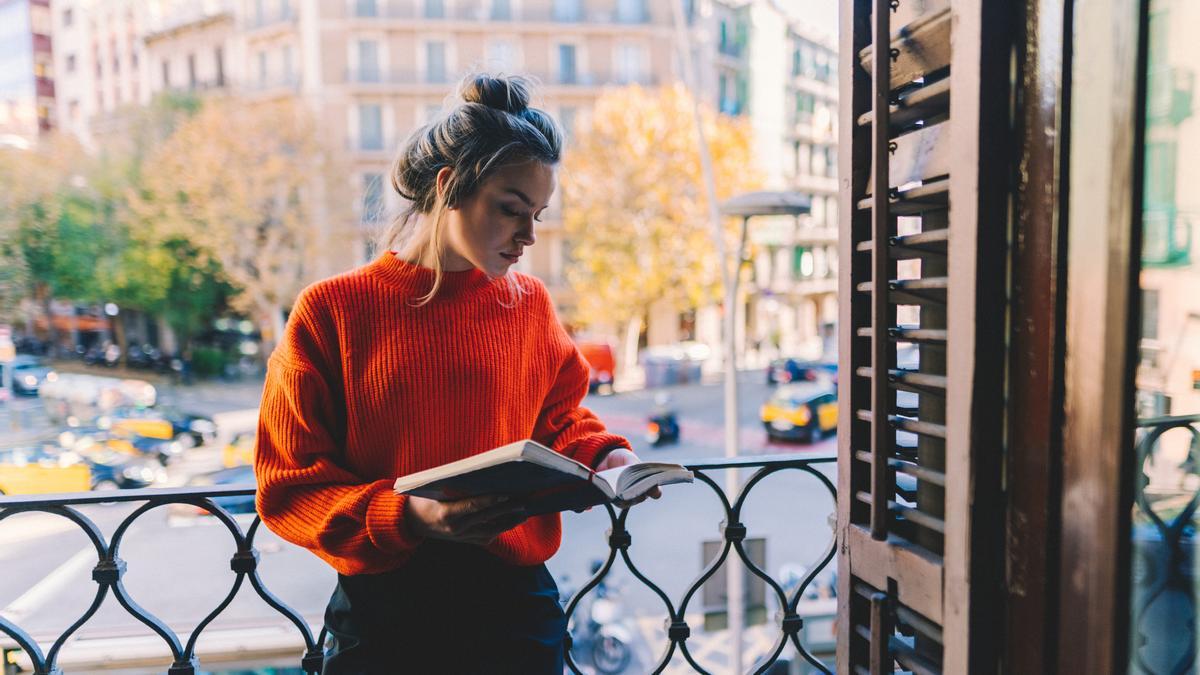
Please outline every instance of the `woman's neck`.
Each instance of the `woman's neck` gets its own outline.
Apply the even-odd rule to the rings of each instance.
[[[398,258],[412,264],[431,269],[438,269],[438,250],[430,244],[428,230],[424,221],[416,224],[417,231],[424,233],[414,238],[401,247],[396,253]],[[469,271],[474,268],[473,264],[448,246],[443,246],[440,252],[441,262],[440,268],[444,271],[451,272]]]

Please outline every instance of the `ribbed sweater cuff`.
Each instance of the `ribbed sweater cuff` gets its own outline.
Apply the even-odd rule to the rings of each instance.
[[[375,546],[386,553],[401,553],[413,550],[422,540],[410,534],[403,522],[406,497],[395,493],[389,485],[386,489],[379,490],[372,498],[366,511],[366,528],[368,536]]]
[[[577,440],[565,449],[564,454],[594,469],[600,458],[612,449],[619,447],[631,449],[627,440],[615,434],[598,433]]]

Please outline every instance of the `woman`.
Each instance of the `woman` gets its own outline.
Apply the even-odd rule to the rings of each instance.
[[[259,487],[257,507],[267,528],[314,552],[338,571],[338,583],[325,614],[331,641],[326,653],[325,673],[562,673],[565,622],[554,582],[543,564],[559,547],[562,526],[557,513],[528,518],[518,505],[490,497],[442,503],[393,493],[393,479],[529,437],[589,466],[605,469],[637,461],[626,440],[610,433],[581,403],[588,386],[588,369],[556,317],[546,290],[537,279],[509,270],[535,240],[535,228],[552,195],[563,141],[559,128],[546,112],[529,107],[530,90],[524,79],[481,76],[468,77],[459,88],[461,102],[443,116],[418,130],[405,144],[392,170],[392,185],[411,205],[384,235],[385,253],[371,264],[306,288],[297,300],[284,336],[271,358],[261,408],[255,466]]]

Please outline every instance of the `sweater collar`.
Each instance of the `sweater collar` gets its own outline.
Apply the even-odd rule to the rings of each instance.
[[[384,281],[418,297],[425,295],[432,289],[435,277],[433,269],[410,263],[399,258],[394,251],[387,251],[370,265],[371,271]],[[473,268],[466,271],[443,271],[441,282],[436,298],[455,297],[476,292],[490,285],[492,280],[481,269]]]

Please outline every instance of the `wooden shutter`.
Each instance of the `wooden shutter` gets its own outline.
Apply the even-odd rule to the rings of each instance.
[[[983,673],[995,668],[1000,618],[992,616],[1001,592],[1004,519],[1000,495],[1006,319],[1005,284],[1007,238],[1009,66],[1009,3],[975,0],[844,0],[840,70],[841,198],[839,493],[839,673]],[[888,46],[878,51],[875,36],[888,36]]]

